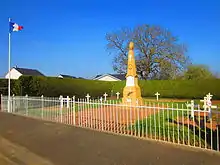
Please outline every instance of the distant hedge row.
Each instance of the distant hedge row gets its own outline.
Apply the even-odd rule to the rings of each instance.
[[[8,79],[0,79],[0,94],[7,95],[8,93]],[[13,80],[12,78],[10,85],[11,83],[11,94],[20,94],[19,89],[19,85],[17,80]]]
[[[210,92],[212,95],[213,93],[213,99],[220,99],[220,79],[211,79],[209,80],[202,80],[198,81],[188,80],[139,80],[139,85],[141,89],[142,96],[145,97],[155,97],[155,93],[158,92],[160,93],[160,97],[169,98],[181,98],[196,99],[203,98],[206,94]],[[119,91],[120,93],[122,92],[125,85],[125,82],[118,82],[114,84],[113,89],[115,91]]]
[[[42,96],[40,95],[48,96],[52,96],[56,97],[61,95],[64,96],[75,96],[81,98],[85,98],[85,97],[88,92],[91,97],[95,97],[102,96],[103,92],[110,93],[112,88],[112,82],[106,82],[90,80],[78,79],[71,79],[67,78],[63,79],[51,77],[50,77],[23,76],[19,78],[20,90],[20,94],[23,95],[27,94],[30,96]]]
[[[79,98],[85,98],[85,96],[88,92],[93,98],[101,97],[105,92],[109,94],[109,97],[113,92],[114,96],[116,92],[120,92],[122,96],[124,85],[125,87],[125,81],[109,82],[93,80],[73,79],[63,79],[51,77],[22,76],[17,80],[12,80],[12,88],[11,92],[16,95],[20,95],[39,96],[43,95],[46,96],[59,96],[61,95],[70,97],[74,95]],[[139,80],[139,85],[141,88],[142,97],[155,97],[154,93],[159,92],[161,97],[168,98],[182,98],[195,99],[202,98],[209,92],[214,95],[212,99],[220,99],[220,79],[212,79],[210,80],[202,80],[198,81],[188,80],[146,80]],[[0,93],[7,94],[7,79],[0,79]]]

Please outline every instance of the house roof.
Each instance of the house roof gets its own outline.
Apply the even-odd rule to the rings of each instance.
[[[60,74],[60,76],[62,76],[64,78],[76,78],[76,77],[69,75]]]
[[[38,76],[44,76],[42,73],[35,69],[22,68],[14,67],[14,69],[15,69],[23,75]]]
[[[126,80],[126,74],[102,74],[104,75],[99,75],[95,76],[94,80],[95,79],[99,79],[105,76],[108,76],[113,77],[120,80]]]
[[[121,80],[126,80],[126,74],[109,74],[112,76],[117,78]]]
[[[60,74],[59,76],[62,76],[64,78],[68,78],[81,79],[86,79],[82,77],[77,77],[69,75]]]

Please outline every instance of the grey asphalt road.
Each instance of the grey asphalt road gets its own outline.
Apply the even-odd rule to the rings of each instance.
[[[220,165],[220,154],[215,152],[209,152],[198,149],[194,149],[187,147],[173,146],[175,145],[161,143],[149,140],[142,140],[130,137],[128,137],[99,132],[95,131],[61,124],[42,121],[0,112],[0,143],[2,147],[0,147],[0,164],[3,165],[5,164],[12,165],[16,164],[21,165],[25,164],[52,165]]]

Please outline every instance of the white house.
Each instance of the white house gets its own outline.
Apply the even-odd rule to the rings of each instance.
[[[126,74],[105,74],[101,75],[94,76],[96,77],[92,79],[94,80],[107,81],[121,81],[126,80]]]
[[[11,79],[17,79],[21,76],[23,75],[34,76],[44,76],[42,73],[35,69],[31,69],[23,68],[13,67],[10,71],[11,76],[10,74]],[[5,76],[6,79],[10,78],[9,77],[9,71]]]

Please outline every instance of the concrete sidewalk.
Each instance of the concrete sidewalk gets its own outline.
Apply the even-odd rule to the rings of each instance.
[[[135,138],[128,137],[108,134],[76,127],[41,121],[5,113],[0,113],[0,140],[2,145],[7,146],[8,150],[12,149],[17,151],[14,157],[9,156],[10,152],[5,149],[3,154],[0,147],[0,163],[6,161],[17,164],[24,164],[25,160],[32,164],[65,165],[220,165],[220,153],[203,151],[199,149],[194,149],[187,147],[178,147],[168,144],[160,144],[160,143],[148,140],[139,140]]]

